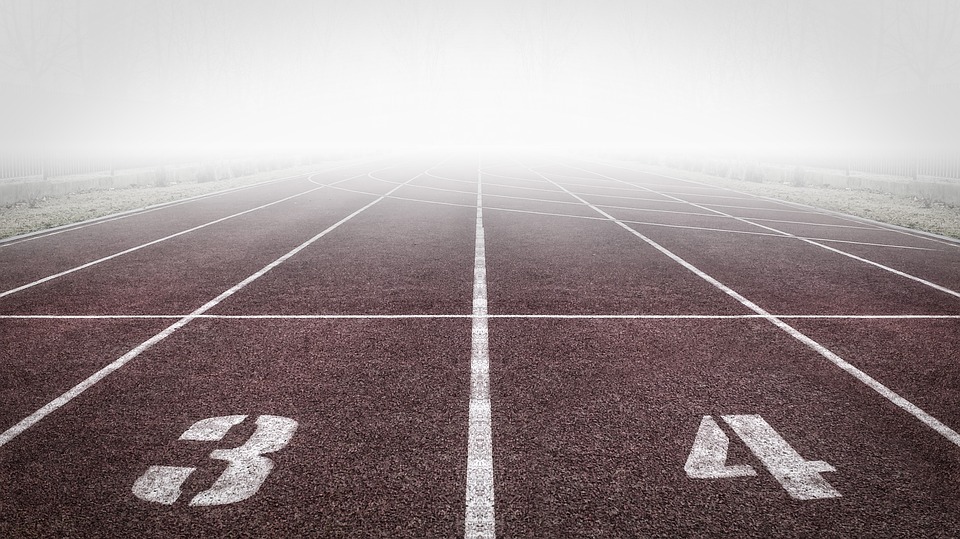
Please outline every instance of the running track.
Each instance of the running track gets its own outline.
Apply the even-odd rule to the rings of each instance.
[[[960,243],[865,221],[570,156],[419,155],[346,166],[0,243],[0,536],[640,537],[681,536],[955,537],[960,533]]]

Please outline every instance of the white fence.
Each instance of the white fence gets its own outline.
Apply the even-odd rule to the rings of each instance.
[[[55,157],[32,154],[0,153],[0,181],[33,181],[70,176],[111,176],[122,171],[137,169],[162,169],[171,167],[196,166],[204,166],[211,169],[212,179],[252,173],[310,162],[311,157],[283,155],[234,156],[203,159],[196,155],[183,155],[176,158],[138,158],[134,157],[110,158],[99,156],[80,156],[60,155]]]
[[[757,162],[815,168],[839,170],[847,174],[868,174],[917,179],[923,178],[930,179],[960,180],[960,152],[956,153],[914,156],[906,155],[886,155],[862,157],[854,156],[846,158],[821,159],[785,158],[770,156],[759,159]]]
[[[918,156],[900,155],[873,156],[863,157],[858,156],[829,158],[808,158],[784,155],[771,155],[689,154],[683,153],[661,154],[641,154],[640,160],[648,163],[670,166],[682,169],[704,171],[708,168],[742,169],[763,165],[798,167],[808,169],[823,169],[836,171],[848,175],[867,175],[890,176],[916,180],[960,180],[960,151],[953,153],[935,154]]]
[[[926,156],[917,158],[878,158],[858,160],[851,159],[847,170],[851,172],[859,172],[915,178],[924,177],[960,180],[960,153],[953,155]]]
[[[161,163],[134,160],[118,161],[100,157],[78,156],[63,156],[51,157],[32,154],[0,154],[0,180],[27,179],[43,179],[57,177],[79,175],[110,175],[113,170],[120,168],[135,168],[161,165]]]

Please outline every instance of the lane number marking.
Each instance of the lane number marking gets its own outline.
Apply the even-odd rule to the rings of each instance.
[[[189,506],[209,506],[235,503],[251,497],[259,490],[274,466],[273,461],[261,455],[278,451],[288,444],[298,426],[297,422],[289,418],[270,415],[261,415],[256,419],[257,429],[245,443],[235,448],[214,450],[209,455],[212,459],[228,461],[228,466],[211,487],[193,497]],[[151,466],[137,479],[132,488],[133,493],[142,500],[169,505],[174,503],[180,496],[182,485],[196,469],[192,467],[162,466]],[[212,442],[221,440],[231,428],[247,419],[247,415],[233,415],[208,418],[197,421],[180,436],[180,440]]]
[[[820,473],[836,471],[834,467],[823,461],[806,461],[759,415],[723,415],[723,419],[788,493],[793,499],[808,500],[841,497],[840,493],[821,477]],[[750,465],[726,465],[729,438],[711,416],[703,416],[693,446],[684,467],[688,477],[698,479],[712,479],[757,476],[756,470]]]

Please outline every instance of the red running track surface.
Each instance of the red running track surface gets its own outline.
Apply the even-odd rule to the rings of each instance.
[[[7,537],[121,536],[528,537],[950,537],[960,534],[960,374],[960,243],[632,169],[627,165],[542,155],[409,155],[305,175],[0,245],[0,535]]]

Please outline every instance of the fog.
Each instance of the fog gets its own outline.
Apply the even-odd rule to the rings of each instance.
[[[563,147],[787,153],[946,149],[959,147],[960,105],[960,2],[953,0],[587,0],[439,1],[411,0],[0,0],[0,140],[5,148],[214,151],[451,146]]]

